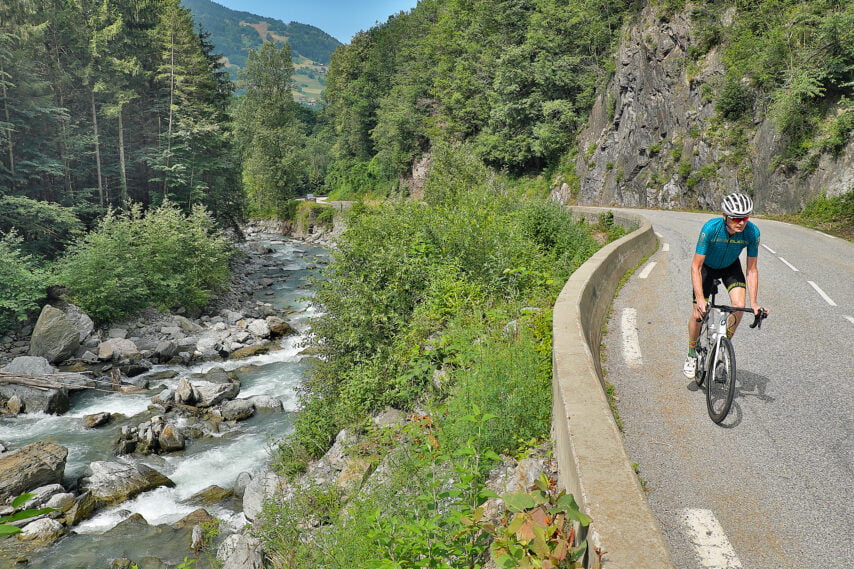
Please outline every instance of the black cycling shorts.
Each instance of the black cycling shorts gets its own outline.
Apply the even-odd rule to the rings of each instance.
[[[721,279],[727,291],[737,287],[746,288],[745,278],[740,261],[737,258],[732,264],[727,267],[719,269],[714,269],[703,264],[701,269],[702,285],[703,293],[706,300],[709,300],[715,279]],[[692,299],[695,303],[697,301],[692,289]]]

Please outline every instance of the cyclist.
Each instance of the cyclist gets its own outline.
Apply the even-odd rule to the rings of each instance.
[[[683,367],[684,376],[694,379],[696,372],[697,359],[695,348],[701,325],[697,320],[707,312],[712,285],[715,279],[721,279],[726,287],[733,307],[745,308],[745,286],[750,298],[750,306],[757,316],[762,308],[757,302],[758,278],[757,260],[760,237],[760,232],[757,226],[748,220],[753,208],[752,200],[746,194],[734,193],[725,197],[721,205],[723,216],[710,220],[704,224],[701,230],[691,265],[691,277],[694,307],[688,321],[689,352]],[[740,323],[743,312],[737,312],[730,315],[727,327],[727,336],[731,338]],[[747,248],[746,279],[739,259],[740,252]]]

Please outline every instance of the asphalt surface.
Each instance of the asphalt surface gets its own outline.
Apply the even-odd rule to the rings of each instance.
[[[604,344],[606,380],[616,387],[617,407],[624,426],[624,441],[667,542],[675,565],[681,569],[777,569],[810,567],[854,569],[854,244],[818,232],[778,222],[752,218],[761,231],[759,302],[772,312],[759,331],[747,327],[753,318],[747,314],[734,339],[738,378],[732,411],[719,427],[708,418],[704,391],[680,372],[687,352],[687,320],[691,307],[690,264],[700,227],[714,215],[633,209],[650,219],[659,238],[659,249],[626,283],[615,300]]]

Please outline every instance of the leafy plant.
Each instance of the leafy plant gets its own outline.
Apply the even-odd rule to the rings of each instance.
[[[502,498],[512,516],[506,523],[496,527],[485,524],[484,529],[494,535],[490,550],[492,558],[501,569],[526,568],[548,569],[581,567],[581,561],[587,550],[587,541],[583,540],[577,545],[575,524],[586,528],[593,519],[580,511],[572,495],[562,491],[558,492],[554,481],[548,479],[545,474],[541,475],[529,492],[506,494]]]
[[[35,517],[54,511],[54,508],[42,508],[40,509],[26,509],[10,514],[0,516],[0,538],[20,533],[21,529],[10,523]],[[36,495],[28,492],[20,495],[14,499],[11,505],[14,509],[20,508]]]
[[[46,286],[49,282],[46,271],[41,268],[33,256],[25,253],[21,250],[22,238],[13,230],[0,238],[0,334],[13,329],[17,324],[26,320],[29,315],[39,307],[39,302],[46,294]]]
[[[68,287],[69,296],[95,320],[108,321],[133,314],[150,305],[168,309],[179,305],[191,310],[198,310],[207,305],[214,293],[223,289],[228,282],[231,247],[218,230],[213,219],[203,206],[195,206],[189,214],[182,213],[175,204],[165,201],[160,207],[144,213],[140,205],[133,205],[126,214],[108,213],[97,228],[75,244],[59,263],[59,280]]]

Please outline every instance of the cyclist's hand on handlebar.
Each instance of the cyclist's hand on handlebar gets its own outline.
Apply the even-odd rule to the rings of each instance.
[[[704,315],[708,312],[708,303],[703,299],[697,299],[695,306],[695,316],[698,321],[700,321]]]
[[[756,305],[758,306],[753,307],[753,310],[754,316],[758,317],[764,314],[763,318],[768,316],[770,312],[767,308],[760,305]]]

